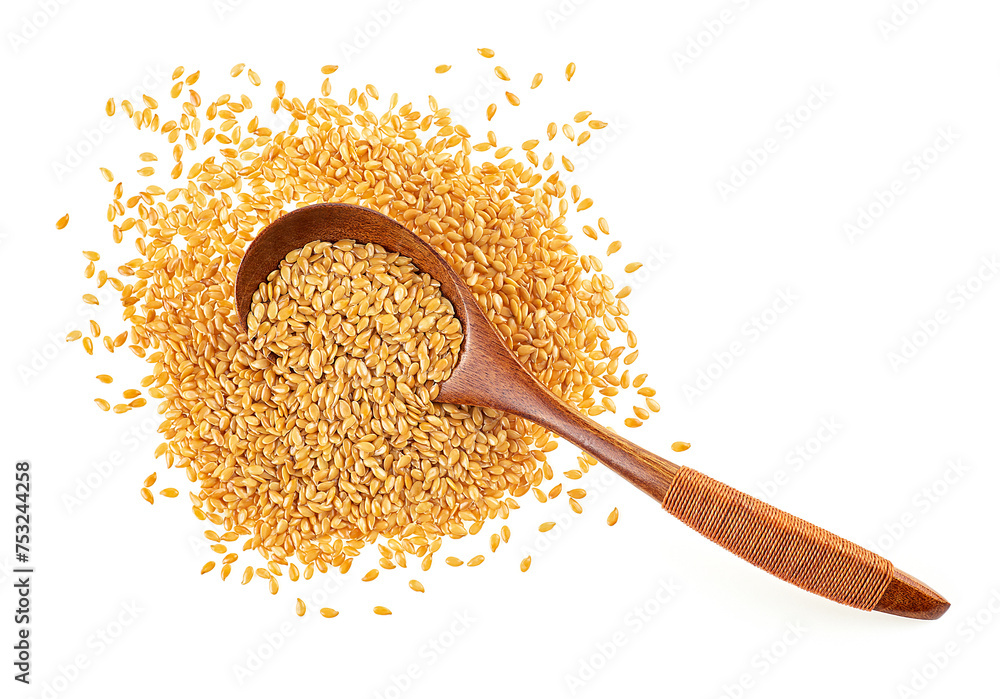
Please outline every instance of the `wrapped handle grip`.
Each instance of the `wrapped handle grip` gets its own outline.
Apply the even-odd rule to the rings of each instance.
[[[869,611],[875,608],[893,577],[893,567],[890,561],[866,549],[689,468],[681,467],[663,501],[664,509],[701,534],[743,559],[781,579],[808,591],[846,605]]]

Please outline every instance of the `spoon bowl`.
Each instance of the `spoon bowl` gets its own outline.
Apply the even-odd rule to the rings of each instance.
[[[254,293],[290,252],[316,240],[333,242],[343,239],[376,244],[410,258],[415,266],[438,281],[444,296],[450,300],[464,331],[461,351],[450,377],[438,385],[437,401],[495,409],[525,418],[569,440],[662,504],[663,508],[692,528],[752,564],[806,590],[856,608],[922,619],[939,618],[950,604],[926,585],[897,569],[889,561],[853,543],[688,468],[676,464],[630,442],[571,407],[525,370],[485,316],[473,292],[432,247],[404,226],[377,211],[354,205],[329,203],[301,207],[281,216],[261,231],[247,249],[236,276],[235,299],[240,324],[244,332]]]

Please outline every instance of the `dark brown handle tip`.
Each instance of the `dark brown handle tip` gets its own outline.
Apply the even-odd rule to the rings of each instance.
[[[873,609],[872,610],[904,617],[929,620],[938,619],[950,608],[950,603],[938,593],[920,581],[898,569],[894,569],[892,579]]]

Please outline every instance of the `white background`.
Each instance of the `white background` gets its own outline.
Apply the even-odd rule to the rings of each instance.
[[[0,521],[1,697],[403,696],[984,697],[1000,641],[1000,581],[996,514],[1000,280],[997,275],[999,6],[988,2],[682,2],[458,2],[183,0],[168,2],[8,0],[0,11],[3,157],[0,173],[4,316]],[[334,574],[271,596],[262,587],[197,574],[208,553],[185,497],[148,506],[137,493],[153,464],[155,410],[113,416],[95,409],[96,373],[140,377],[145,367],[129,355],[88,357],[60,338],[88,320],[81,249],[110,250],[109,189],[96,168],[133,173],[140,150],[165,149],[163,141],[118,119],[105,129],[103,103],[141,88],[166,102],[172,68],[202,69],[202,96],[247,91],[265,111],[275,79],[285,79],[292,95],[318,95],[321,64],[338,63],[334,97],[369,82],[424,107],[427,93],[472,114],[462,120],[482,141],[487,103],[502,102],[494,127],[501,143],[515,146],[584,108],[612,124],[578,160],[576,179],[597,204],[576,226],[605,215],[625,247],[612,266],[645,259],[629,305],[642,352],[636,368],[647,371],[663,408],[634,439],[664,454],[675,439],[694,444],[680,461],[875,549],[949,598],[954,607],[938,622],[914,621],[843,608],[777,581],[686,530],[643,495],[596,467],[588,477],[584,516],[527,500],[511,520],[513,541],[478,569],[434,566],[422,597],[406,589],[407,570],[366,585]],[[13,463],[20,457],[33,463],[33,685],[23,688],[12,681]],[[492,46],[524,103],[512,110],[476,46]],[[263,88],[227,76],[238,61],[261,73]],[[465,558],[488,548],[485,535],[446,549]],[[315,615],[324,594],[341,615],[330,621]],[[109,330],[122,324],[110,302],[98,316]],[[572,522],[544,536],[535,530],[547,518]],[[556,451],[557,471],[573,467],[574,452]],[[296,595],[311,603],[304,620],[292,615]],[[569,86],[560,76],[569,59],[579,67]],[[158,488],[187,482],[162,470]],[[537,70],[547,76],[539,91],[526,88]],[[622,512],[616,528],[603,522],[614,505]],[[371,615],[374,603],[392,607],[391,618]],[[516,563],[530,551],[533,567],[522,575]],[[52,224],[67,211],[72,223],[58,233]],[[456,66],[445,76],[433,74],[440,62]]]

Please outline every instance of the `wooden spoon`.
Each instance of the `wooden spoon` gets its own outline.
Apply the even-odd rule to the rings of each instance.
[[[346,204],[315,204],[287,213],[261,231],[247,250],[238,272],[235,291],[237,312],[244,331],[253,293],[289,252],[315,240],[334,241],[345,239],[377,244],[411,258],[417,267],[439,281],[444,295],[451,301],[464,329],[463,346],[451,376],[439,386],[437,401],[496,409],[523,417],[569,440],[662,504],[665,509],[700,533],[753,564],[804,589],[849,606],[920,619],[936,619],[951,606],[941,595],[893,566],[891,562],[829,532],[683,466],[679,466],[636,445],[592,421],[562,401],[524,369],[484,315],[472,292],[434,249],[405,227],[374,210]]]

